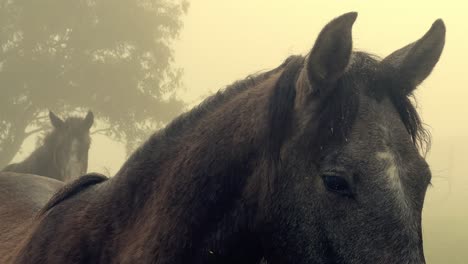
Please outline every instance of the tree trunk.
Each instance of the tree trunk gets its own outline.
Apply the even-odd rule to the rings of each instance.
[[[6,166],[11,163],[12,159],[13,159],[20,149],[24,141],[29,135],[25,131],[27,127],[32,121],[34,118],[34,113],[26,113],[20,118],[15,120],[11,120],[11,127],[8,132],[8,133],[0,143],[0,170]]]
[[[11,163],[12,160],[20,149],[26,137],[26,135],[23,129],[23,133],[18,133],[14,134],[12,130],[9,134],[6,139],[1,142],[0,145],[1,154],[0,157],[0,169]],[[24,129],[27,127],[25,126],[22,128]]]

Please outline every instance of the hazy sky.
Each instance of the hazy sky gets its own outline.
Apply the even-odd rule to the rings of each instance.
[[[445,50],[432,75],[420,86],[416,94],[423,119],[431,128],[433,143],[428,159],[434,174],[433,185],[428,194],[424,211],[425,252],[429,263],[466,263],[468,258],[468,175],[460,168],[468,163],[468,90],[467,52],[468,24],[467,13],[468,5],[461,1],[375,1],[249,0],[193,0],[180,38],[175,47],[177,64],[185,70],[184,82],[186,90],[180,94],[184,99],[193,104],[210,93],[250,74],[276,67],[289,55],[306,53],[310,50],[319,31],[331,19],[345,12],[358,11],[359,15],[353,29],[354,48],[383,56],[421,37],[438,17],[446,22],[447,34]],[[124,160],[123,147],[96,135],[90,153],[90,171],[102,171],[105,166],[114,174]],[[22,157],[30,150],[26,149],[17,159]]]

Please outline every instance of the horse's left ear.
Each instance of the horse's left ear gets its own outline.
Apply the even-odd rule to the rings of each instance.
[[[307,61],[306,68],[309,80],[313,88],[320,90],[323,84],[333,84],[344,72],[349,62],[352,51],[352,28],[357,16],[357,12],[350,12],[336,18],[327,24],[320,33],[311,51]]]
[[[85,127],[88,129],[90,129],[93,124],[94,120],[94,116],[92,111],[88,111],[88,112],[84,120]]]
[[[440,58],[445,42],[445,37],[446,29],[444,23],[441,19],[437,19],[433,24],[429,31],[419,40],[404,47],[394,52],[385,58],[381,63],[387,63],[397,70],[398,76],[411,84],[404,93],[409,94],[421,83],[427,78]]]
[[[341,77],[349,63],[352,52],[352,28],[357,16],[357,12],[349,12],[338,17],[329,22],[320,32],[311,51],[306,60],[305,66],[301,71],[297,79],[296,88],[296,102],[300,105],[306,105],[312,96],[319,98],[333,92],[335,82]]]
[[[56,114],[49,110],[49,118],[51,122],[51,123],[55,128],[59,129],[63,127],[64,125],[64,121],[57,116]]]

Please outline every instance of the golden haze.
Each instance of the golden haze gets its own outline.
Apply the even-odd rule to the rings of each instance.
[[[433,187],[429,190],[424,208],[423,229],[427,262],[439,264],[446,263],[457,264],[466,263],[468,257],[468,176],[462,168],[468,164],[468,81],[467,62],[468,34],[467,3],[462,1],[363,1],[257,0],[194,0],[184,21],[185,25],[180,40],[175,47],[177,64],[185,70],[184,82],[186,89],[179,94],[193,105],[209,94],[249,74],[276,67],[288,56],[294,54],[306,54],[312,46],[319,31],[329,20],[345,12],[358,11],[359,16],[353,30],[355,49],[367,51],[383,57],[422,36],[437,18],[443,18],[447,28],[447,37],[445,49],[441,59],[431,76],[421,85],[416,93],[420,110],[424,120],[431,128],[433,143],[428,159],[433,171]],[[114,174],[124,160],[124,147],[96,135],[90,153],[90,171],[102,171],[107,167]],[[30,139],[15,160],[19,160],[29,153],[35,139]]]

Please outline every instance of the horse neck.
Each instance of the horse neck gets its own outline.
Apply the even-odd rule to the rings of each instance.
[[[132,237],[132,242],[124,241],[126,257],[133,256],[125,261],[158,259],[158,263],[176,263],[175,258],[193,255],[193,251],[199,251],[202,246],[207,246],[219,239],[233,239],[229,235],[239,234],[239,230],[245,231],[249,222],[246,204],[239,202],[251,185],[251,181],[262,155],[262,148],[267,130],[266,122],[268,109],[269,90],[279,75],[275,74],[262,84],[257,85],[235,96],[197,122],[193,127],[174,137],[163,132],[152,137],[141,149],[137,150],[112,181],[115,187],[114,195],[121,205],[122,210],[127,210],[125,222],[131,223],[126,231],[127,235]],[[223,232],[226,237],[216,235],[225,228],[230,228],[231,234]],[[140,254],[135,254],[145,248],[153,248]],[[237,222],[231,223],[234,218]]]
[[[61,180],[62,176],[60,171],[55,161],[54,152],[50,146],[42,145],[30,154],[26,159],[16,165],[16,172],[29,173],[48,177],[56,179]]]

